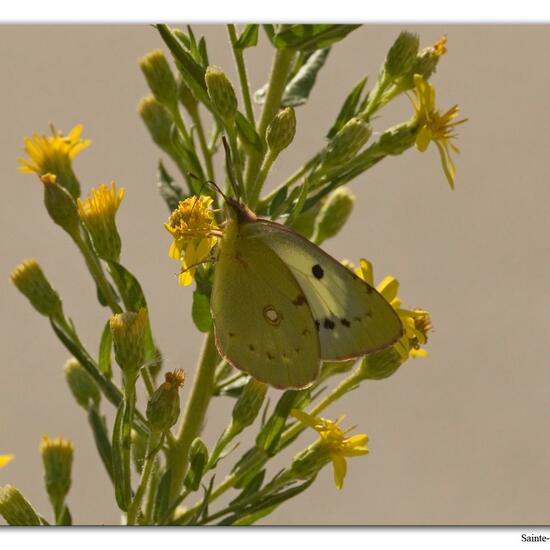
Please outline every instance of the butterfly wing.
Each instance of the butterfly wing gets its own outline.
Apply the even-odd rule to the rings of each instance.
[[[242,234],[266,244],[284,263],[298,282],[310,306],[319,334],[321,360],[343,360],[368,354],[389,347],[403,335],[402,323],[395,311],[381,294],[321,249],[300,235],[283,225],[264,220],[243,225]]]
[[[227,231],[219,254],[211,300],[211,306],[217,347],[221,355],[232,365],[277,388],[306,387],[318,377],[320,360],[319,351],[319,340],[315,323],[307,301],[298,283],[284,262],[262,240],[241,238]]]

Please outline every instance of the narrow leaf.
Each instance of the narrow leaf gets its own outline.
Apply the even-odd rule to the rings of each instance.
[[[279,217],[283,210],[283,206],[288,193],[288,187],[285,186],[280,189],[273,198],[269,206],[269,214],[272,220],[273,220]]]
[[[263,148],[262,142],[258,134],[253,126],[247,118],[238,110],[235,117],[236,126],[239,137],[243,143],[253,148],[258,152],[262,152]]]
[[[336,134],[352,117],[356,115],[358,111],[357,107],[361,98],[362,93],[367,81],[368,77],[364,77],[353,89],[344,102],[335,122],[327,134],[327,139],[332,139]]]
[[[155,523],[158,523],[167,515],[170,498],[171,474],[171,470],[166,468],[161,477],[157,489],[153,506],[153,511],[152,515]]]
[[[324,65],[331,48],[326,48],[314,52],[307,60],[303,66],[299,70],[286,87],[282,99],[282,106],[291,106],[295,107],[306,103],[312,89],[315,84],[318,73]]]
[[[112,446],[112,458],[116,501],[121,510],[126,511],[131,500],[131,487],[129,461],[129,447],[126,446],[124,420],[126,405],[124,401],[119,405],[117,412],[113,429]]]
[[[264,24],[262,26],[271,44],[274,45],[275,30],[275,26],[272,24]]]
[[[341,40],[361,25],[323,24],[296,24],[274,35],[273,42],[276,48],[293,48],[304,51],[308,51],[325,48]]]
[[[158,183],[157,183],[161,196],[166,203],[170,211],[170,212],[177,208],[179,202],[185,198],[185,195],[181,187],[175,183],[173,178],[167,171],[162,161],[159,161],[158,170]]]
[[[204,333],[209,332],[212,326],[212,318],[210,310],[210,302],[209,297],[197,290],[193,291],[192,316],[193,321],[198,330]]]
[[[103,330],[100,342],[98,358],[98,367],[103,375],[110,379],[112,378],[111,359],[112,337],[109,320]]]
[[[243,49],[251,47],[257,45],[259,25],[257,24],[247,24],[241,34],[237,40],[234,45],[236,49]]]
[[[96,447],[110,479],[114,482],[114,476],[112,458],[112,448],[105,423],[105,419],[101,416],[95,407],[90,407],[88,414],[88,420],[92,430]]]
[[[118,262],[110,261],[109,266],[111,274],[120,293],[126,310],[137,312],[140,308],[147,308],[145,297],[140,284],[136,277],[120,264]]]

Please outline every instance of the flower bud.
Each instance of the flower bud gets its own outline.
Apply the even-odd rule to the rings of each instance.
[[[331,459],[330,454],[330,450],[328,446],[323,444],[322,440],[318,440],[301,451],[293,458],[290,470],[291,474],[295,479],[306,480],[317,474],[323,467],[329,463]]]
[[[44,185],[44,203],[51,218],[56,224],[60,226],[72,236],[74,237],[78,235],[80,228],[80,220],[76,203],[70,193],[65,189],[56,183],[56,176],[50,173],[41,176],[41,180]]]
[[[142,71],[153,94],[157,100],[171,110],[176,109],[178,102],[178,87],[175,78],[162,50],[158,49],[147,54],[140,59],[140,66]]]
[[[367,356],[363,359],[359,368],[359,376],[363,379],[371,379],[378,380],[386,378],[395,373],[401,365],[403,360],[398,351],[393,347]]]
[[[354,117],[345,124],[332,139],[328,144],[324,152],[323,163],[323,167],[334,168],[340,166],[350,161],[368,141],[372,133],[372,130],[368,123],[359,118]]]
[[[28,298],[34,308],[40,313],[49,317],[58,318],[62,317],[62,304],[58,294],[52,287],[38,264],[34,259],[26,260],[11,273],[11,279],[20,292]]]
[[[100,401],[100,392],[98,386],[91,376],[78,361],[73,357],[65,362],[64,370],[65,378],[73,395],[80,406],[87,410],[90,405],[98,406]]]
[[[414,145],[418,129],[416,122],[412,121],[405,123],[399,124],[385,131],[381,136],[379,142],[380,147],[386,154],[393,155],[399,155]]]
[[[70,441],[59,438],[51,440],[46,436],[43,436],[40,446],[40,452],[42,457],[44,468],[44,477],[46,489],[52,503],[56,509],[62,505],[69,490],[71,485],[71,471],[73,459],[73,447]]]
[[[151,396],[148,402],[146,410],[146,415],[152,431],[161,432],[167,431],[176,423],[180,413],[180,404],[179,389],[183,385],[185,376],[183,369],[176,369],[173,373],[169,372],[165,374],[165,381]]]
[[[269,125],[266,132],[266,141],[271,152],[277,155],[283,150],[290,145],[294,138],[296,130],[296,121],[295,112],[292,107],[287,107],[277,113]]]
[[[137,313],[133,312],[127,312],[113,315],[110,320],[110,327],[113,339],[113,343],[116,361],[124,372],[130,375],[135,374],[144,361],[144,344],[146,332],[148,324],[148,318],[146,309],[142,308]]]
[[[110,188],[103,184],[96,189],[92,189],[85,201],[77,200],[80,216],[91,236],[95,251],[100,258],[109,261],[118,261],[121,253],[121,240],[116,225],[115,216],[124,195],[124,188],[117,190],[114,181]]]
[[[347,221],[352,212],[355,199],[354,195],[347,188],[341,187],[333,192],[328,198],[322,207],[315,221],[315,231],[312,241],[319,245],[326,240],[338,234]]]
[[[206,69],[205,80],[209,96],[215,109],[221,118],[225,121],[231,121],[234,117],[236,113],[238,104],[234,89],[231,83],[222,69],[215,66],[210,66]]]
[[[386,74],[392,79],[396,78],[409,73],[413,64],[415,61],[419,46],[419,39],[418,34],[402,31],[390,49],[387,55],[384,67]]]
[[[8,524],[14,526],[37,526],[42,524],[39,517],[31,505],[23,496],[15,486],[11,485],[6,485],[0,488],[0,513]]]
[[[244,388],[235,405],[232,412],[232,430],[234,434],[238,433],[248,426],[252,424],[256,418],[260,410],[264,400],[268,385],[253,378],[250,379]]]
[[[171,137],[172,119],[169,113],[164,106],[160,103],[152,96],[148,96],[141,99],[138,105],[138,111],[142,119],[147,127],[154,142],[166,152],[170,154],[173,149]]]
[[[446,48],[447,36],[442,36],[434,45],[423,49],[417,56],[412,68],[411,73],[421,75],[427,81],[435,71],[440,57],[445,54],[447,50]],[[412,83],[411,88],[414,87],[414,83],[411,78]]]

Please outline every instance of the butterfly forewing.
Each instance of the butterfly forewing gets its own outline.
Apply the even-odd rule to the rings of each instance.
[[[394,310],[378,292],[325,252],[300,235],[282,225],[263,219],[243,226],[242,236],[265,243],[282,261],[295,278],[307,299],[319,335],[321,360],[341,360],[365,355],[389,347],[403,335],[402,323]]]
[[[318,377],[320,359],[319,340],[315,322],[302,289],[282,259],[261,240],[243,238],[239,235],[227,234],[219,254],[211,302],[217,346],[221,354],[234,366],[249,373],[256,378],[279,388],[306,387]]]

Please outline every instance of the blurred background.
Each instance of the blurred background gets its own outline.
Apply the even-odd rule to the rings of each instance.
[[[331,407],[324,416],[334,418],[346,413],[346,422],[369,434],[370,455],[351,460],[344,489],[335,489],[330,468],[325,468],[309,491],[283,505],[261,523],[273,525],[512,524],[547,524],[550,507],[549,366],[547,357],[550,266],[548,232],[550,110],[546,107],[550,76],[547,59],[550,26],[365,25],[334,47],[306,106],[297,108],[298,129],[294,144],[279,157],[268,183],[275,186],[320,147],[349,90],[367,73],[372,84],[389,47],[402,29],[420,33],[421,48],[448,34],[448,50],[433,78],[440,110],[458,103],[469,122],[459,127],[456,191],[450,191],[433,144],[423,155],[414,150],[382,162],[350,184],[358,202],[347,228],[323,247],[337,258],[373,260],[377,281],[389,273],[399,278],[404,305],[429,309],[435,322],[427,359],[411,360],[390,379],[367,383]],[[135,110],[139,98],[148,93],[137,59],[162,43],[149,25],[3,26],[0,33],[1,112],[0,177],[2,184],[0,258],[2,364],[0,368],[0,453],[15,453],[16,460],[0,472],[0,484],[13,483],[49,518],[50,510],[43,484],[38,444],[42,435],[69,437],[75,444],[73,483],[68,502],[76,524],[119,524],[120,518],[109,481],[98,458],[84,412],[76,404],[65,383],[62,367],[68,356],[47,324],[9,282],[9,274],[24,258],[35,257],[60,295],[87,348],[96,351],[108,312],[96,303],[94,286],[78,252],[66,234],[48,219],[38,178],[17,172],[17,158],[23,154],[23,137],[48,131],[49,122],[66,132],[79,122],[93,145],[77,157],[74,166],[85,193],[93,186],[113,180],[127,191],[116,220],[123,240],[123,263],[139,277],[149,303],[154,332],[165,359],[164,369],[185,368],[190,381],[202,339],[190,320],[192,289],[177,286],[178,264],[167,256],[171,238],[162,225],[169,213],[156,188],[156,168],[160,155]],[[207,38],[211,64],[220,65],[238,85],[224,25],[194,26],[194,32]],[[259,46],[245,52],[252,88],[263,86],[269,71],[272,49],[261,33]],[[219,397],[209,411],[204,438],[211,445],[226,425],[233,401]],[[409,118],[413,110],[405,96],[380,112],[374,124],[376,132]],[[291,459],[296,446],[272,466],[273,474]],[[317,438],[311,430],[300,439],[303,446]],[[246,449],[254,430],[248,431],[240,448]]]

